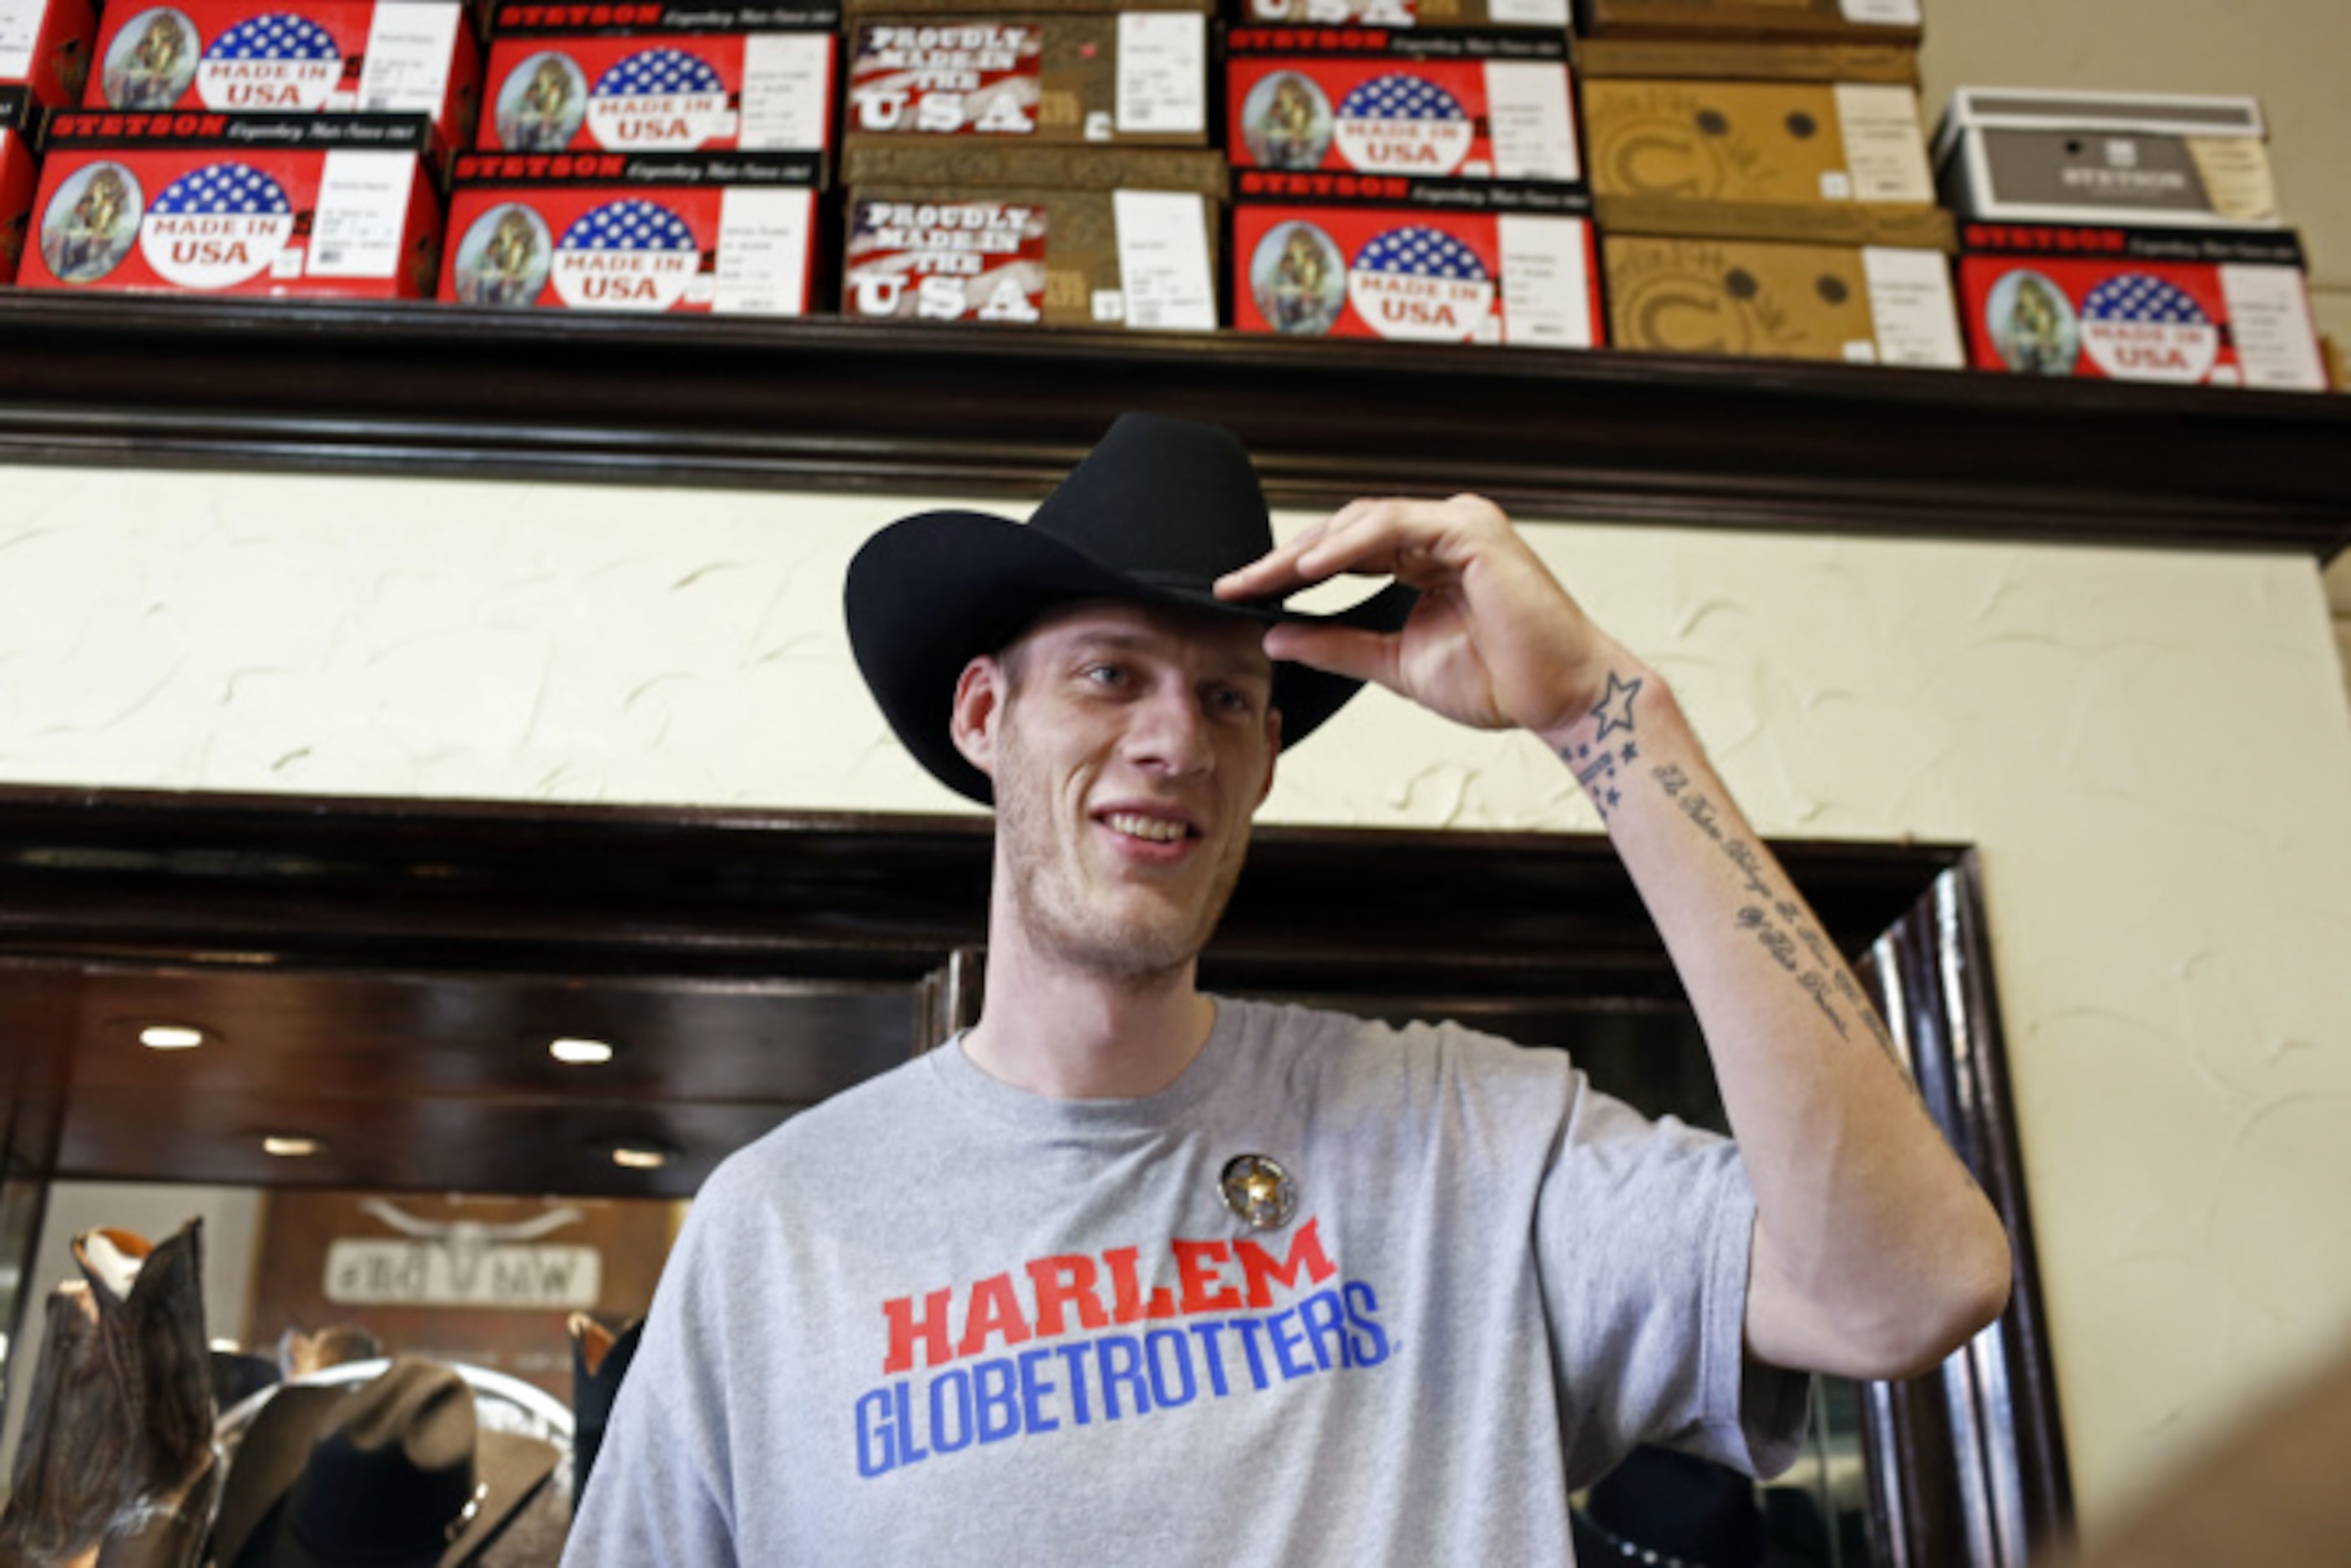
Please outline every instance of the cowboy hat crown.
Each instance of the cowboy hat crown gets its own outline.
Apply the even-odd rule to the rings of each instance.
[[[993,799],[989,781],[951,742],[948,723],[956,685],[970,659],[1001,650],[1046,612],[1079,599],[1110,598],[1173,605],[1270,624],[1290,620],[1392,630],[1402,625],[1416,596],[1397,584],[1334,616],[1289,610],[1279,600],[1234,602],[1217,597],[1214,582],[1273,548],[1271,523],[1256,472],[1238,439],[1220,426],[1132,412],[1123,416],[1024,524],[986,514],[936,510],[900,519],[870,538],[850,565],[844,598],[851,641],[859,669],[893,729],[920,763],[947,786],[984,805]],[[1292,662],[1276,661],[1272,705],[1281,712],[1284,745],[1294,745],[1346,703],[1362,682]]]

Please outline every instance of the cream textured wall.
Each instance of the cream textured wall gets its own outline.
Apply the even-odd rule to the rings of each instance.
[[[2302,234],[2309,255],[2313,305],[2320,330],[2351,349],[2351,182],[2345,178],[2346,149],[2351,149],[2351,93],[2345,90],[2346,62],[2351,60],[2351,7],[2337,0],[1928,0],[1928,38],[1921,57],[1923,111],[1931,122],[1957,84],[2245,94],[2261,98],[2267,112],[2282,213]],[[2342,646],[2351,651],[2351,563],[2344,563],[2330,577]]]
[[[1538,545],[1604,622],[1669,673],[1749,811],[1770,835],[1954,838],[1980,844],[2075,1477],[2091,1525],[2351,1324],[2351,994],[2342,976],[2351,922],[2351,729],[2318,574],[2306,559],[1775,538],[1559,524],[1532,530]],[[0,469],[13,524],[0,524],[0,779],[120,785],[935,811],[954,806],[892,743],[851,669],[837,609],[842,564],[868,529],[905,507],[880,499]],[[1595,822],[1562,772],[1531,743],[1455,731],[1374,693],[1286,762],[1268,817],[1316,824],[1593,830]]]

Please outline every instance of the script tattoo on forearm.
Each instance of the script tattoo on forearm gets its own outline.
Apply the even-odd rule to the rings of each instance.
[[[1742,906],[1735,915],[1739,929],[1752,935],[1776,965],[1794,980],[1841,1037],[1850,1038],[1845,1015],[1831,996],[1843,1001],[1881,1046],[1890,1049],[1893,1043],[1883,1023],[1823,935],[1804,919],[1805,909],[1792,897],[1774,890],[1757,846],[1725,832],[1717,808],[1679,765],[1669,763],[1652,767],[1649,774],[1659,790],[1694,826],[1714,843],[1738,872],[1745,890],[1761,902]]]

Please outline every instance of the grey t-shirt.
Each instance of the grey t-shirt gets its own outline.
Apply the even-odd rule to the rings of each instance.
[[[1140,1100],[1069,1102],[1035,1097],[987,1077],[954,1043],[795,1117],[726,1162],[705,1186],[668,1264],[566,1554],[566,1566],[720,1563],[1295,1564],[1569,1562],[1567,1497],[1641,1441],[1678,1447],[1768,1475],[1792,1459],[1802,1429],[1804,1379],[1744,1364],[1741,1337],[1754,1203],[1734,1146],[1670,1119],[1653,1123],[1589,1085],[1563,1051],[1523,1048],[1454,1026],[1393,1028],[1336,1014],[1224,1000],[1201,1055],[1171,1088]],[[1290,1173],[1295,1210],[1280,1226],[1257,1230],[1227,1207],[1219,1177],[1241,1155],[1267,1156]]]

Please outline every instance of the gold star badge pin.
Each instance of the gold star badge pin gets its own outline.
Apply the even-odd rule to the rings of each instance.
[[[1275,1229],[1288,1222],[1296,1209],[1296,1186],[1287,1171],[1269,1156],[1246,1154],[1233,1158],[1223,1168],[1219,1184],[1223,1200],[1232,1212],[1254,1229]]]

